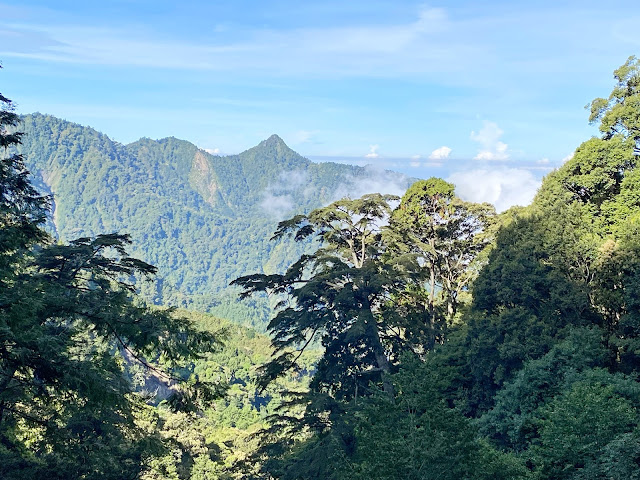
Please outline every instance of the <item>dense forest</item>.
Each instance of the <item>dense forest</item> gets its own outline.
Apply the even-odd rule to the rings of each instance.
[[[281,270],[304,251],[306,246],[287,241],[271,243],[269,239],[279,220],[295,212],[307,212],[360,189],[374,178],[405,189],[412,181],[400,174],[334,163],[313,163],[291,150],[275,135],[239,155],[225,156],[212,155],[186,141],[170,138],[159,140],[142,139],[129,145],[123,145],[92,129],[50,116],[35,114],[21,117],[20,131],[25,133],[17,149],[40,191],[54,195],[54,206],[49,229],[56,238],[67,242],[81,236],[94,236],[102,233],[125,232],[132,238],[131,254],[157,267],[160,273],[154,284],[141,284],[141,294],[154,304],[204,311],[264,330],[270,311],[266,298],[257,297],[249,303],[237,303],[237,292],[229,290],[229,283],[239,276],[254,271],[269,273]]]
[[[76,126],[36,115],[19,118],[2,95],[0,144],[4,151],[0,173],[0,472],[1,478],[283,479],[640,479],[640,74],[640,60],[632,57],[614,73],[615,85],[609,97],[591,101],[589,119],[601,133],[578,146],[572,159],[546,177],[532,204],[497,215],[492,205],[466,202],[456,196],[454,185],[437,178],[414,181],[401,197],[379,193],[344,198],[318,197],[322,205],[303,203],[296,214],[276,224],[270,243],[288,248],[269,269],[255,263],[255,273],[239,272],[230,257],[227,278],[243,301],[268,296],[274,311],[265,335],[207,314],[148,305],[138,293],[148,293],[156,267],[129,255],[131,237],[109,231],[129,216],[124,206],[143,211],[153,202],[166,216],[130,230],[151,235],[144,242],[162,260],[152,242],[183,235],[171,221],[191,208],[190,220],[203,222],[199,212],[218,209],[222,218],[251,195],[234,178],[223,179],[210,167],[218,160],[174,139],[121,146],[92,131],[91,146],[82,151],[83,139],[69,143],[51,137],[49,151],[39,152],[28,135],[52,136],[41,125]],[[74,211],[74,223],[94,222],[75,240],[69,207],[60,207],[56,197],[73,188],[87,192],[91,207]],[[194,188],[172,190],[180,210],[158,195],[163,169],[177,168]],[[281,154],[285,146],[274,136],[246,154],[257,163]],[[67,151],[59,160],[79,159],[72,170],[38,168],[35,180],[25,167]],[[158,151],[188,149],[189,163],[164,162]],[[117,179],[144,174],[151,180],[128,192]],[[259,176],[243,158],[218,159],[248,169],[242,174]],[[239,222],[237,238],[251,241]],[[251,209],[263,198],[255,195]]]

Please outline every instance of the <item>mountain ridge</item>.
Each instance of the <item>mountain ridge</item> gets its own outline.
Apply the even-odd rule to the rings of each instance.
[[[395,185],[398,194],[413,181],[404,175],[349,165],[311,162],[288,147],[279,136],[273,135],[241,153],[227,156],[212,155],[190,142],[172,137],[156,140],[146,138],[124,145],[94,129],[48,115],[33,114],[22,116],[23,143],[19,149],[40,190],[53,196],[54,206],[51,228],[60,240],[68,241],[78,237],[114,232],[128,233],[132,239],[131,254],[158,267],[158,280],[154,285],[140,284],[141,291],[152,303],[198,309],[261,328],[270,311],[264,299],[243,306],[235,302],[235,293],[228,289],[229,282],[239,276],[256,272],[272,273],[281,270],[306,247],[286,239],[275,242],[269,241],[279,221],[294,214],[308,212],[348,194],[360,196],[372,184],[371,191],[377,190],[380,183]]]

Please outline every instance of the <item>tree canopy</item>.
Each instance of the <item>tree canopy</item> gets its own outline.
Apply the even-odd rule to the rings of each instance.
[[[43,228],[49,199],[40,195],[32,185],[22,157],[12,149],[22,140],[22,134],[7,129],[19,125],[9,99],[0,95],[0,147],[4,155],[0,163],[0,469],[2,478],[133,478],[143,470],[147,460],[161,449],[162,445],[135,426],[135,412],[144,405],[144,397],[134,392],[124,373],[127,364],[136,363],[174,385],[170,403],[177,408],[193,408],[197,402],[210,401],[218,392],[216,384],[199,382],[193,375],[190,388],[175,368],[186,365],[217,344],[212,334],[196,330],[191,321],[176,317],[169,311],[151,309],[136,301],[132,278],[154,275],[155,268],[126,254],[130,240],[126,235],[106,234],[91,238],[80,238],[67,244],[54,244]]]

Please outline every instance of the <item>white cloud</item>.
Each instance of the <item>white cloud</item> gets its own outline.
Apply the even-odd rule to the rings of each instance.
[[[421,166],[421,163],[418,161],[412,161],[411,163],[410,161],[410,166],[416,168]]]
[[[369,165],[365,167],[362,175],[345,177],[332,196],[331,202],[346,197],[354,199],[359,198],[365,194],[378,193],[402,196],[405,192],[408,186],[408,177],[400,173],[384,170],[380,168]]]
[[[541,183],[529,170],[504,167],[495,169],[479,169],[452,173],[447,180],[453,183],[456,187],[456,193],[464,200],[475,202],[488,202],[494,205],[497,211],[501,212],[515,205],[520,205],[524,206],[530,204],[536,193]]]
[[[292,195],[276,195],[270,192],[264,192],[260,206],[264,211],[272,217],[279,219],[286,217],[291,212],[294,207],[294,201]]]
[[[414,155],[412,156],[411,157],[412,160],[417,160],[421,159],[421,155]]]
[[[308,181],[308,173],[302,170],[293,170],[289,171],[281,172],[276,181],[267,186],[262,195],[260,206],[267,214],[276,219],[281,219],[289,215],[296,206],[295,201],[292,194],[303,187]]]
[[[448,158],[452,150],[452,149],[446,146],[443,146],[436,149],[429,155],[429,159],[434,160],[442,160]]]
[[[232,35],[215,35],[207,42],[169,41],[165,32],[157,32],[125,24],[119,27],[105,28],[98,25],[73,24],[41,20],[37,22],[9,24],[0,20],[0,55],[4,58],[25,58],[47,62],[192,70],[271,73],[279,76],[284,73],[332,75],[336,73],[350,75],[398,76],[403,74],[428,73],[436,75],[461,71],[460,60],[479,58],[485,49],[476,44],[461,40],[457,31],[463,26],[463,21],[449,19],[446,10],[439,8],[416,9],[413,18],[392,22],[356,22],[342,26],[279,29],[257,28],[250,25],[239,25]]]
[[[481,149],[473,160],[498,161],[509,159],[508,149],[508,145],[500,140],[504,132],[500,129],[496,123],[484,120],[482,128],[478,132],[472,131],[470,136],[471,140],[480,143]]]
[[[212,148],[214,149],[209,148],[205,148],[204,151],[212,155],[219,155],[220,153],[220,149],[218,148]]]
[[[384,53],[389,54],[404,51],[413,44],[420,41],[423,37],[439,33],[447,29],[448,23],[446,12],[441,8],[423,9],[415,22],[401,25],[350,27],[322,29],[311,29],[301,34],[299,39],[313,50],[335,53],[374,54]]]
[[[548,165],[550,162],[551,161],[547,158],[543,158],[535,162],[539,165]]]
[[[379,145],[375,144],[377,145],[370,145],[370,152],[365,155],[365,158],[377,158],[379,157],[379,153],[378,155],[377,151],[379,149]]]
[[[575,153],[576,152],[572,152],[561,160],[562,165],[563,164],[570,160],[574,157]]]

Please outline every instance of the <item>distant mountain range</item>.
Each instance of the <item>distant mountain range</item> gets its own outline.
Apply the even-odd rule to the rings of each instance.
[[[25,115],[20,130],[26,132],[20,149],[39,189],[54,196],[50,228],[61,241],[104,233],[117,232],[130,234],[133,241],[132,254],[158,267],[158,282],[141,286],[141,292],[154,303],[197,309],[261,328],[270,311],[265,299],[256,299],[249,303],[238,303],[228,285],[231,280],[248,273],[280,271],[299,255],[304,247],[287,240],[275,242],[269,240],[278,222],[296,213],[306,212],[348,195],[353,198],[379,190],[382,184],[387,193],[402,193],[413,180],[399,173],[336,163],[314,163],[293,151],[276,134],[239,155],[213,156],[189,142],[170,137],[158,141],[144,138],[125,146],[91,128],[42,114]]]

